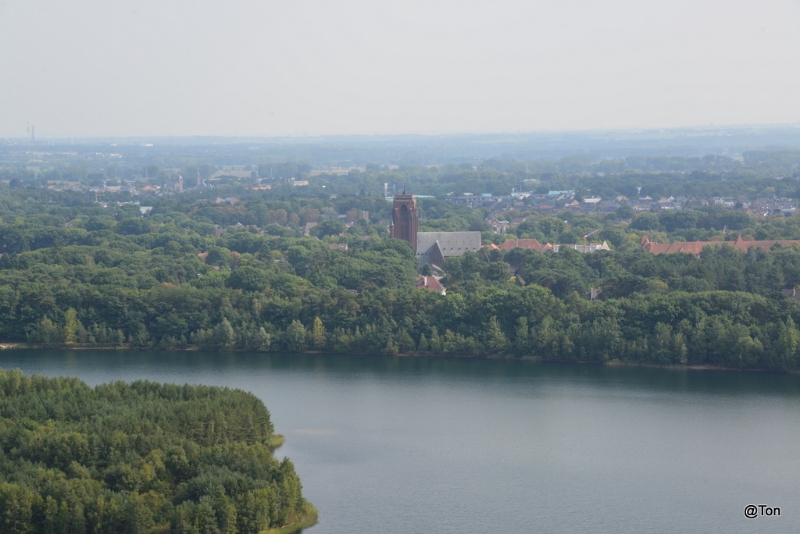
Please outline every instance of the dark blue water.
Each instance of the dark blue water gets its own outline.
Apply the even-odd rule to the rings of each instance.
[[[554,365],[493,361],[409,359],[382,357],[267,355],[109,351],[1,351],[0,366],[37,374],[78,376],[92,385],[112,380],[140,379],[224,385],[252,391],[266,402],[278,432],[285,434],[287,442],[276,454],[292,458],[304,483],[304,494],[320,509],[320,522],[309,533],[435,533],[538,532],[573,533],[800,532],[800,377],[771,374]],[[745,518],[743,511],[748,503],[780,507],[781,517]]]

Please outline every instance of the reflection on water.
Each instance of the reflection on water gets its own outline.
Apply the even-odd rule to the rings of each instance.
[[[7,350],[0,352],[0,365],[7,368],[14,367],[50,374],[57,368],[58,372],[81,371],[97,366],[101,369],[119,369],[126,374],[134,370],[160,369],[183,370],[188,378],[196,372],[222,372],[271,371],[313,373],[341,377],[396,377],[433,376],[441,380],[463,380],[467,379],[516,381],[545,380],[553,383],[587,381],[595,387],[611,387],[644,388],[656,390],[715,394],[800,395],[800,381],[796,375],[749,372],[647,368],[620,366],[554,364],[529,362],[450,358],[412,358],[375,356],[317,355],[187,352],[93,351],[27,351]]]
[[[144,379],[223,385],[252,391],[267,403],[277,429],[287,440],[277,454],[290,456],[302,478],[306,495],[321,511],[320,523],[309,533],[436,532],[731,532],[800,531],[800,491],[795,479],[800,470],[796,445],[800,440],[800,377],[776,374],[674,370],[455,359],[426,359],[348,356],[178,352],[90,351],[1,351],[0,366],[37,374],[78,376],[91,385],[107,381]],[[781,518],[744,519],[743,507],[751,503],[782,507]]]

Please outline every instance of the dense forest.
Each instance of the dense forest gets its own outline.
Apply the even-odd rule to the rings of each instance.
[[[98,534],[167,532],[189,534],[258,533],[314,519],[314,508],[302,498],[302,486],[290,460],[277,461],[271,453],[275,438],[269,412],[258,398],[246,392],[217,387],[165,385],[143,381],[128,384],[117,382],[91,388],[77,379],[27,376],[18,371],[0,371],[0,530],[5,533]]]
[[[575,243],[592,230],[613,249],[585,255],[562,249],[558,254],[487,249],[448,259],[444,266],[447,295],[412,288],[418,266],[408,243],[386,238],[390,204],[372,191],[385,172],[378,170],[317,178],[319,186],[296,187],[278,184],[271,190],[248,190],[240,181],[217,185],[212,195],[237,194],[236,203],[214,201],[206,190],[137,197],[153,207],[145,216],[127,194],[110,195],[100,204],[92,193],[48,190],[32,184],[0,190],[0,340],[46,346],[86,346],[299,352],[309,350],[365,353],[510,357],[543,360],[705,365],[787,371],[800,367],[800,304],[780,292],[800,286],[800,250],[795,247],[739,252],[725,244],[740,235],[750,239],[800,239],[800,216],[757,216],[716,206],[634,213],[627,205],[614,212],[583,215],[528,212],[524,221],[499,234],[489,230],[489,209],[472,209],[436,199],[420,199],[421,231],[481,230],[485,245],[511,238],[536,238],[543,242]],[[795,194],[797,180],[731,174],[757,167],[757,158],[745,166],[728,162],[705,183],[676,175],[668,183],[656,170],[645,176],[664,187],[734,187],[756,195]],[[451,166],[397,170],[405,180],[451,181],[483,187],[499,176],[509,189],[528,173],[519,164],[488,162],[480,168]],[[717,243],[698,258],[689,254],[653,255],[637,247],[643,234],[655,241],[705,240]],[[563,180],[583,184],[600,176],[538,176],[544,188]],[[619,192],[631,173],[606,177],[605,186]],[[525,206],[494,214],[512,220]],[[596,300],[585,298],[593,288]]]

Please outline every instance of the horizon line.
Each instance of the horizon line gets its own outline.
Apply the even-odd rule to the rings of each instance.
[[[87,136],[52,134],[37,136],[36,141],[61,141],[134,140],[223,139],[240,140],[321,140],[333,138],[377,138],[410,137],[424,138],[502,136],[552,135],[577,134],[619,134],[674,133],[694,131],[703,131],[707,132],[729,130],[766,129],[795,129],[800,131],[800,122],[791,123],[741,124],[719,125],[714,124],[690,126],[670,127],[602,128],[501,131],[469,132],[459,132],[455,131],[434,133],[414,132],[390,133],[339,133],[317,134],[255,135],[195,134],[174,135],[166,134],[106,135],[87,135]],[[1,141],[31,141],[30,137],[0,137]]]

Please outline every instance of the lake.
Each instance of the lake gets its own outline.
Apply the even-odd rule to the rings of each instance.
[[[800,532],[800,377],[774,374],[652,369],[497,361],[317,355],[179,353],[119,351],[6,351],[0,352],[0,368],[21,368],[25,373],[77,376],[92,385],[115,380],[147,379],[167,382],[221,385],[249,390],[265,401],[278,433],[285,434],[286,444],[275,453],[292,459],[304,484],[304,494],[320,510],[320,522],[306,533],[487,533]],[[745,518],[744,507],[750,504],[780,507],[780,515]]]

